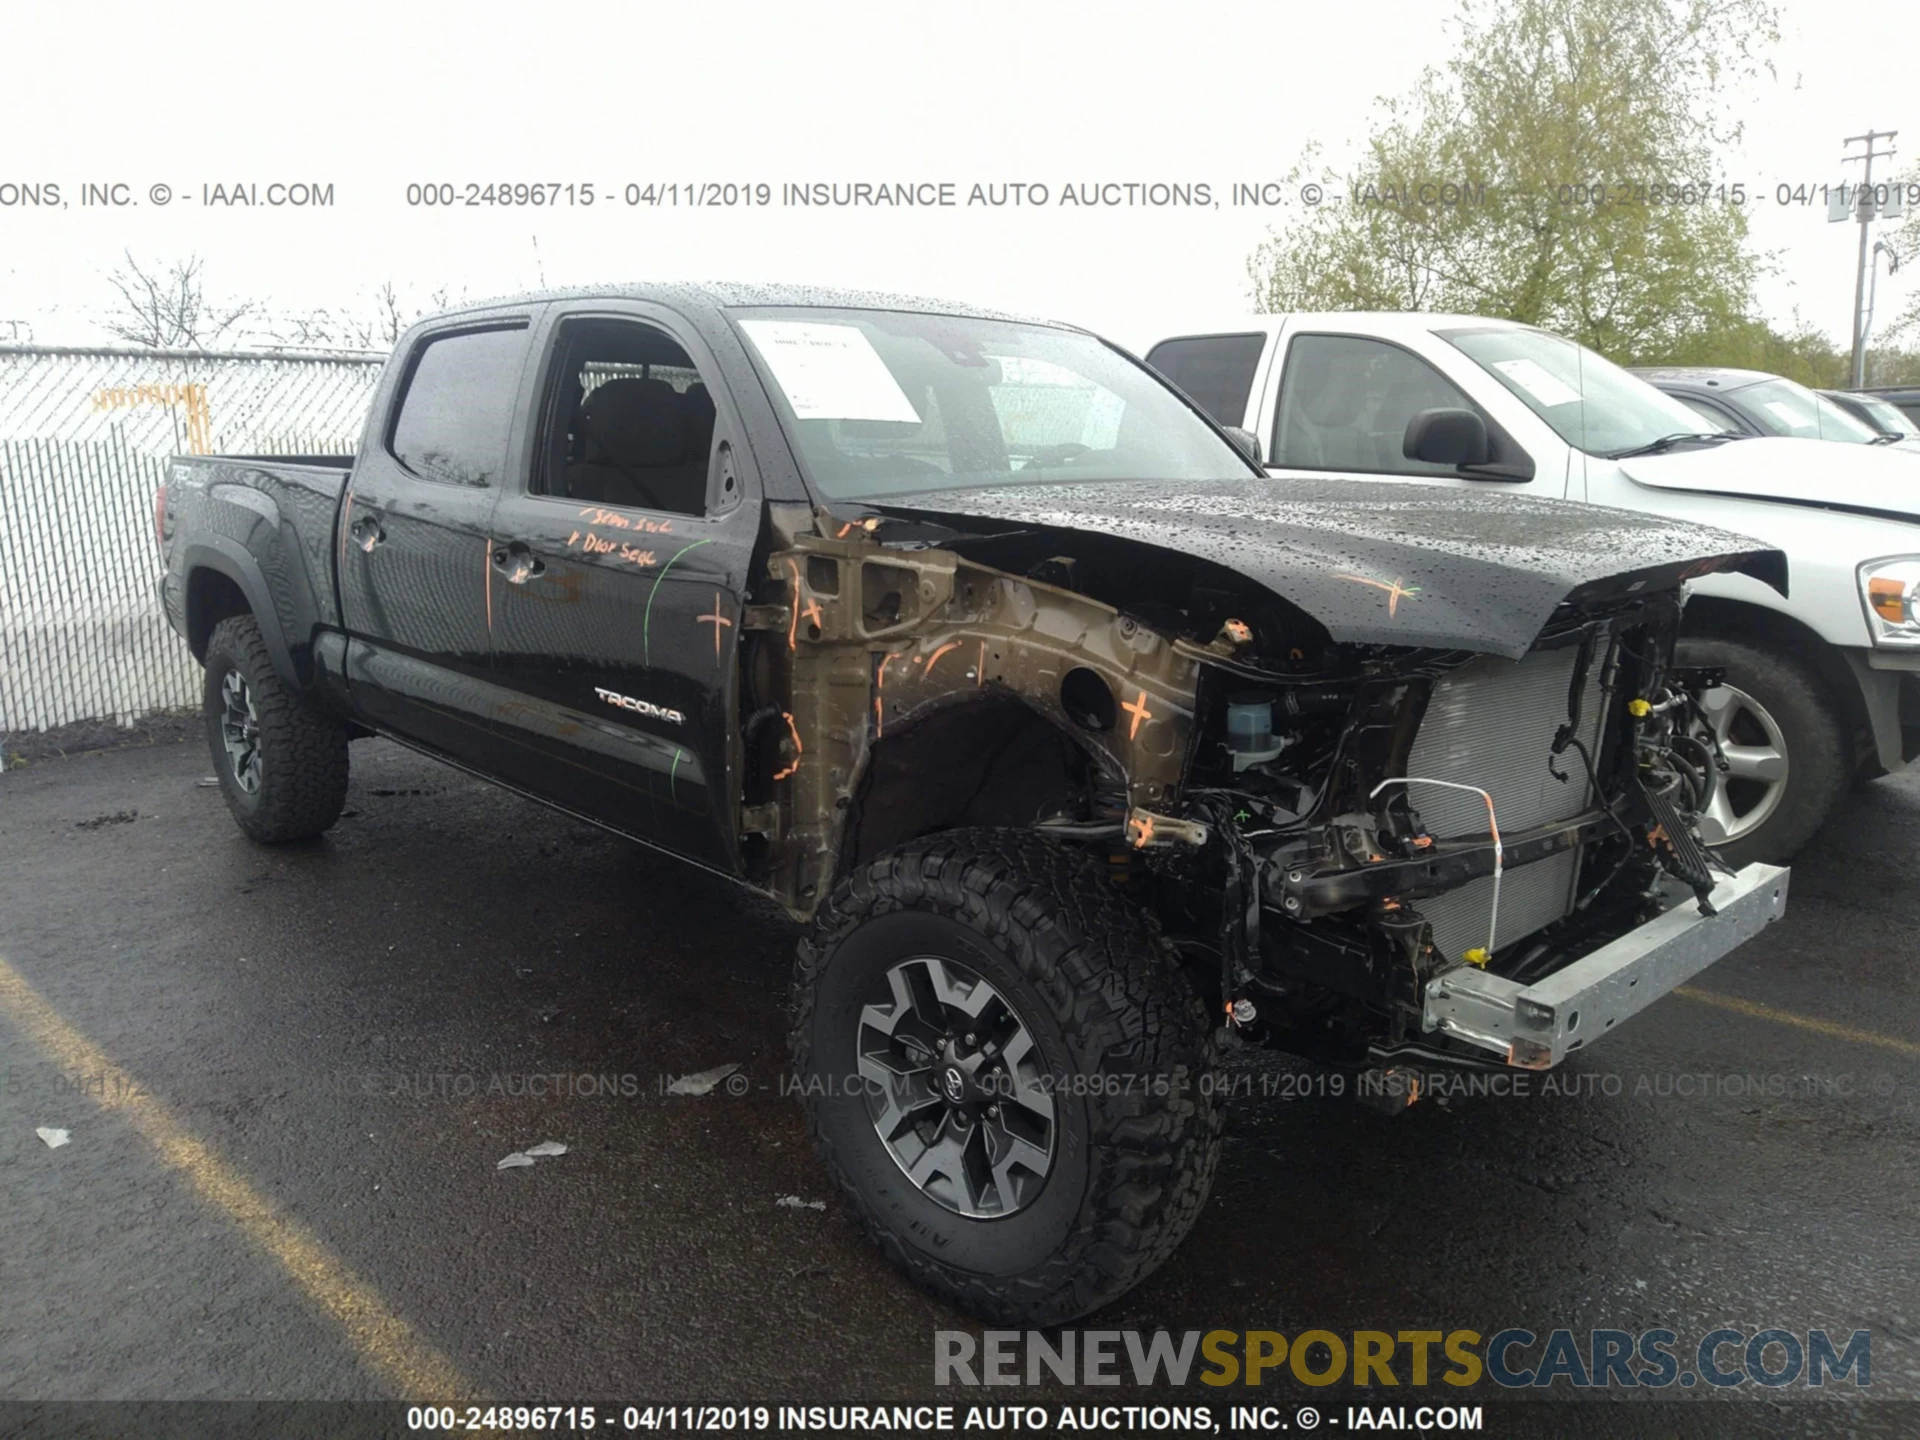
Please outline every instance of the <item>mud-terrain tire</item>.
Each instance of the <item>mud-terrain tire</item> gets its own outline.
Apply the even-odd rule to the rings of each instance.
[[[1100,860],[1023,830],[968,830],[929,837],[883,855],[839,884],[799,947],[793,986],[792,1054],[817,1150],[873,1241],[909,1277],[959,1308],[990,1323],[1036,1328],[1067,1322],[1108,1304],[1169,1258],[1201,1213],[1219,1157],[1222,1113],[1213,1093],[1216,1057],[1208,1015],[1154,921],[1115,890]],[[999,1214],[963,1213],[969,1184],[936,1177],[922,1184],[881,1134],[876,1087],[860,1078],[861,1052],[873,1054],[882,1012],[901,1033],[924,1018],[892,985],[895,974],[927,975],[928,956],[947,980],[987,982],[989,1026],[1030,1035],[1021,1094],[1048,1094],[1048,1166],[991,1193],[1020,1200]],[[1012,1104],[975,1114],[990,1155],[1021,1119]],[[947,1057],[960,1056],[975,1037],[954,1035]],[[928,1070],[937,1111],[945,1069]],[[974,1122],[953,1117],[939,1123],[965,1136]],[[980,1003],[973,987],[939,991]],[[985,1038],[976,1056],[1000,1042]]]
[[[1729,832],[1703,825],[1703,836],[1723,861],[1737,868],[1756,862],[1787,864],[1829,818],[1849,790],[1853,776],[1852,745],[1845,723],[1826,695],[1821,681],[1807,668],[1784,655],[1729,639],[1701,636],[1680,639],[1675,660],[1680,666],[1724,669],[1726,692],[1705,697],[1718,727],[1724,728],[1731,713],[1731,740],[1749,759],[1735,769],[1751,768],[1751,757],[1775,749],[1785,757],[1786,774],[1770,793],[1757,781],[1721,776],[1714,806],[1726,816],[1730,800],[1735,824]],[[1732,833],[1731,841],[1716,841],[1716,833]]]
[[[252,840],[270,844],[313,838],[333,826],[343,809],[348,783],[348,733],[343,723],[285,685],[275,669],[257,622],[251,615],[224,619],[212,630],[206,650],[203,713],[215,772],[235,821]]]

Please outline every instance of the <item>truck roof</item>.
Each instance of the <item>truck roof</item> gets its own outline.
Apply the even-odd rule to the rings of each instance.
[[[1650,381],[1664,380],[1692,384],[1729,391],[1781,377],[1771,373],[1732,367],[1688,366],[1653,366],[1649,367],[1629,367],[1632,373]]]
[[[1339,332],[1348,331],[1392,338],[1450,328],[1534,328],[1511,320],[1446,312],[1388,311],[1340,311],[1332,312],[1290,312],[1261,314],[1231,313],[1210,317],[1201,323],[1187,325],[1171,334],[1161,333],[1143,341],[1143,350],[1166,339],[1189,336],[1261,333],[1271,336],[1283,326]]]
[[[661,281],[600,284],[530,291],[461,304],[439,313],[449,315],[490,310],[505,306],[576,300],[621,299],[653,302],[679,311],[781,306],[848,309],[886,309],[1002,320],[1067,329],[1081,329],[1060,321],[992,309],[962,302],[881,292],[800,284],[709,281]]]

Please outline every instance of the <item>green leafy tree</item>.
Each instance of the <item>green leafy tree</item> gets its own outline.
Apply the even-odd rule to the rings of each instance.
[[[1885,261],[1876,255],[1873,262],[1882,267],[1879,278],[1881,306],[1886,309],[1886,318],[1876,322],[1870,344],[1877,340],[1868,356],[1869,380],[1877,384],[1920,384],[1920,290],[1915,290],[1903,306],[1890,309],[1887,297],[1888,285]],[[1920,206],[1912,198],[1920,195],[1920,164],[1901,173],[1896,179],[1907,201],[1904,218],[1882,233],[1905,276],[1920,273]]]
[[[1364,309],[1453,310],[1506,317],[1555,329],[1628,363],[1662,361],[1696,351],[1713,336],[1740,337],[1754,349],[1754,286],[1764,263],[1749,246],[1746,216],[1714,158],[1739,134],[1730,117],[1729,92],[1766,69],[1764,55],[1777,36],[1774,9],[1764,0],[1468,0],[1457,17],[1457,52],[1444,68],[1427,71],[1409,96],[1385,101],[1361,159],[1346,176],[1319,170],[1329,201],[1257,249],[1249,264],[1257,303],[1265,310]],[[1298,174],[1313,173],[1317,156],[1309,154]]]

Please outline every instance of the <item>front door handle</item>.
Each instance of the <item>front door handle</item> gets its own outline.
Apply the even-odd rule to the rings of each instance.
[[[492,554],[492,565],[510,583],[518,585],[545,573],[545,565],[524,542],[516,541],[506,545],[496,546]]]
[[[369,552],[386,538],[383,529],[372,516],[363,516],[353,522],[349,528],[349,535],[356,545],[364,551]]]

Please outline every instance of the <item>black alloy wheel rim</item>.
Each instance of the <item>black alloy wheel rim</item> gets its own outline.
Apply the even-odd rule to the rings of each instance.
[[[223,679],[221,688],[222,704],[220,723],[221,739],[233,777],[241,790],[249,794],[258,793],[261,776],[258,717],[248,684],[238,672],[230,671]]]
[[[896,963],[885,975],[886,995],[861,1009],[856,1049],[865,1100],[878,1137],[902,1172],[928,1199],[955,1213],[974,1219],[1000,1219],[1023,1210],[1037,1198],[1052,1167],[1056,1145],[1055,1099],[1034,1035],[1020,1014],[995,987],[967,966],[936,956],[918,956]]]

